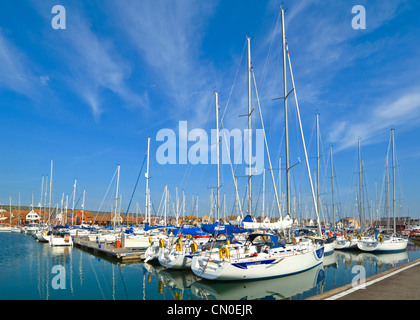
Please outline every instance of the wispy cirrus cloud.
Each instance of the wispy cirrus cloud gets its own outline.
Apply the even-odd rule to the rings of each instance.
[[[339,121],[334,124],[328,136],[328,140],[338,146],[334,149],[338,151],[355,146],[358,138],[362,138],[364,146],[386,139],[387,135],[383,133],[393,127],[398,127],[402,130],[409,130],[416,126],[420,125],[420,88],[416,88],[397,98],[385,101],[373,107],[370,112],[367,112],[362,119],[355,119],[351,117],[346,121]]]
[[[201,52],[202,40],[207,21],[214,11],[217,2],[183,0],[177,1],[152,1],[129,1],[109,3],[109,10],[115,14],[114,18],[131,45],[145,63],[144,68],[151,76],[150,81],[154,83],[160,88],[162,96],[167,97],[173,107],[165,109],[167,118],[173,118],[178,120],[187,115],[189,119],[197,124],[202,124],[203,118],[203,110],[207,110],[208,105],[212,92],[215,72],[210,62],[201,60]]]
[[[19,93],[31,98],[36,97],[37,92],[47,79],[42,76],[37,76],[30,67],[31,63],[29,59],[22,50],[17,47],[13,42],[4,35],[0,28],[0,87]]]
[[[109,94],[122,100],[121,105],[128,108],[149,108],[149,99],[146,92],[138,93],[131,88],[129,81],[132,70],[129,62],[119,54],[115,44],[115,39],[108,38],[105,33],[93,28],[92,23],[84,12],[83,7],[77,4],[66,5],[67,21],[65,30],[54,30],[49,27],[45,30],[45,38],[51,40],[50,52],[55,59],[59,59],[61,70],[55,71],[54,78],[58,79],[61,83],[71,89],[82,100],[88,105],[95,119],[99,121],[101,115],[104,111],[105,102],[103,96]],[[49,20],[53,17],[47,8],[51,8],[53,2],[33,3],[37,10],[42,17]]]
[[[80,16],[75,15],[72,19],[72,25],[68,33],[64,39],[63,54],[66,58],[70,71],[68,81],[77,93],[81,95],[89,105],[95,118],[98,119],[103,110],[101,106],[103,101],[100,98],[104,91],[110,91],[122,99],[127,106],[148,107],[148,98],[146,93],[140,95],[132,91],[127,83],[131,71],[128,65],[123,58],[119,56],[116,49],[111,41],[94,33],[87,22]]]

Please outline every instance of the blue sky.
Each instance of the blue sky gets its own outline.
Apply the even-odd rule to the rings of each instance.
[[[247,113],[246,36],[251,36],[251,55],[272,161],[276,165],[280,156],[284,159],[284,116],[282,100],[271,100],[282,96],[281,33],[278,18],[281,1],[134,1],[1,1],[0,8],[0,106],[2,130],[0,166],[0,203],[8,205],[10,195],[15,205],[20,191],[22,205],[30,205],[33,192],[36,205],[40,199],[42,177],[50,173],[50,158],[54,159],[53,188],[53,206],[60,202],[63,193],[72,197],[74,179],[78,179],[77,200],[86,189],[86,210],[110,210],[115,193],[115,181],[111,184],[117,165],[121,165],[120,193],[122,197],[121,211],[125,212],[147,149],[147,136],[151,137],[150,185],[154,206],[157,211],[165,184],[174,200],[176,190],[185,190],[187,213],[191,212],[193,195],[199,195],[199,215],[209,213],[210,188],[216,186],[216,165],[159,165],[155,152],[162,143],[156,140],[157,131],[167,128],[178,132],[179,121],[188,121],[188,129],[200,128],[209,133],[215,127],[214,90],[219,92],[219,102],[226,129],[246,129],[247,119],[239,116]],[[419,217],[418,185],[420,152],[420,86],[419,82],[420,22],[416,15],[420,5],[413,1],[306,1],[286,1],[286,31],[311,169],[315,169],[315,114],[319,113],[322,144],[321,186],[322,202],[331,205],[329,145],[333,147],[337,186],[341,204],[340,216],[354,216],[357,182],[357,139],[361,139],[367,193],[366,206],[380,199],[390,132],[394,127],[398,163],[396,180],[398,201],[402,214]],[[293,193],[300,192],[302,200],[301,217],[311,215],[311,205],[303,152],[300,143],[293,100],[291,100],[291,164],[303,162],[292,169]],[[227,214],[232,213],[235,194],[229,165],[223,165],[221,195],[226,194]],[[54,30],[50,24],[55,15],[50,11],[58,3],[66,8],[66,30]],[[352,8],[362,4],[366,10],[366,29],[352,29]],[[144,212],[145,182],[143,170],[130,212],[134,210],[136,202]],[[253,197],[257,212],[261,210],[261,175],[253,177]],[[266,198],[268,209],[273,207],[272,178],[266,173]],[[253,91],[254,127],[261,128],[258,105]],[[240,199],[246,193],[246,179],[238,177]],[[244,166],[235,166],[235,175],[242,176]],[[376,180],[378,197],[374,197]],[[282,170],[282,192],[285,187]]]

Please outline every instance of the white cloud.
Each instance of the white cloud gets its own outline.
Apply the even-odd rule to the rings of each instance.
[[[131,73],[131,65],[119,53],[115,45],[115,41],[97,31],[83,10],[83,4],[79,3],[65,5],[67,18],[66,25],[66,30],[53,30],[49,24],[44,33],[49,52],[55,59],[59,60],[60,70],[54,70],[55,74],[49,76],[62,85],[68,87],[78,95],[90,108],[95,120],[99,121],[100,115],[104,112],[103,105],[105,101],[102,96],[111,93],[113,97],[117,97],[124,101],[120,105],[129,108],[146,108],[150,105],[147,93],[138,93],[133,91],[128,84]],[[43,19],[51,20],[53,16],[50,9],[55,3],[50,1],[32,3]],[[44,84],[48,79],[44,77],[40,79]]]
[[[36,93],[39,82],[27,65],[29,65],[28,58],[8,39],[4,36],[0,29],[0,86],[4,87],[15,92],[25,95],[32,98]]]
[[[146,63],[144,67],[153,76],[150,81],[157,84],[161,88],[163,96],[170,98],[172,108],[165,108],[166,117],[176,120],[185,120],[186,115],[194,125],[202,125],[210,99],[212,98],[213,82],[217,79],[211,77],[215,74],[211,65],[200,60],[202,39],[207,21],[214,11],[215,2],[201,1],[126,1],[122,2],[111,2],[110,7],[115,16],[116,21],[128,38],[130,43]]]
[[[388,99],[378,104],[372,108],[370,112],[365,112],[361,111],[354,116],[349,115],[348,120],[344,121],[340,120],[332,124],[330,132],[328,136],[328,140],[336,145],[335,151],[343,150],[356,145],[358,137],[362,139],[364,145],[374,143],[386,139],[387,135],[382,133],[394,126],[402,131],[409,130],[420,124],[420,88],[413,88],[410,92],[400,95],[400,97],[392,100]]]
[[[82,17],[77,17],[73,14],[71,27],[67,35],[66,42],[63,47],[66,52],[63,55],[65,56],[70,69],[71,78],[69,80],[73,85],[75,90],[84,97],[89,104],[96,118],[102,111],[100,100],[94,97],[100,95],[103,90],[109,90],[123,99],[127,106],[136,106],[147,107],[148,103],[147,96],[134,93],[128,86],[127,81],[131,71],[127,64],[118,54],[112,42],[95,34],[87,23]]]

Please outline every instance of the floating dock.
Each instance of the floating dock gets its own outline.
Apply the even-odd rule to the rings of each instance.
[[[419,259],[383,272],[368,278],[367,278],[365,282],[357,285],[349,284],[306,299],[307,300],[419,300],[420,298],[419,290],[420,286],[420,259]]]
[[[92,253],[99,256],[103,256],[112,260],[120,262],[139,262],[145,259],[145,249],[136,249],[116,248],[114,244],[106,244],[89,241],[81,238],[76,238],[72,241],[74,246],[81,249]]]

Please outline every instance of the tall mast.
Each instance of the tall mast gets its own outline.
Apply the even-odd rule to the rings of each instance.
[[[263,170],[263,182],[262,199],[262,216],[264,219],[265,213],[265,167]]]
[[[44,218],[43,221],[45,222],[45,217],[43,217],[43,216],[42,213],[42,206],[43,194],[44,180],[44,176],[42,176],[41,192],[41,196],[39,206],[39,215],[41,216]]]
[[[393,178],[393,221],[393,229],[394,235],[396,232],[396,222],[395,218],[396,206],[396,202],[395,195],[396,197],[395,190],[395,150],[394,133],[394,129],[391,129],[392,147],[392,160]]]
[[[148,137],[147,159],[147,169],[145,177],[146,177],[146,221],[150,224],[151,217],[150,216],[150,205],[149,201],[150,201],[149,182],[149,166],[150,148],[150,137]]]
[[[115,229],[115,224],[117,216],[118,206],[118,201],[119,187],[120,169],[120,165],[118,165],[117,170],[117,181],[116,190],[115,205],[114,216],[113,221],[114,227]]]
[[[168,193],[167,186],[166,184],[164,191],[165,196],[164,199],[165,199],[164,204],[164,221],[166,221],[167,210],[168,204]]]
[[[251,169],[252,169],[251,165],[252,157],[252,126],[251,111],[252,113],[251,106],[251,58],[250,39],[251,38],[247,37],[248,60],[248,214],[253,216],[252,207],[252,173]]]
[[[284,20],[284,11],[285,10],[281,9],[282,23],[282,40],[283,62],[283,71],[284,93],[284,102],[285,124],[285,136],[286,158],[286,214],[289,215],[291,214],[291,210],[290,187],[290,170],[289,147],[289,143],[288,120],[288,113],[287,86],[286,63],[286,42]]]
[[[11,196],[9,196],[9,212],[10,210],[9,217],[9,224],[10,228],[12,224],[12,208],[11,201],[12,203],[11,198]]]
[[[359,207],[360,223],[361,229],[363,226],[363,218],[362,199],[362,177],[361,179],[362,169],[361,153],[360,146],[360,137],[358,140],[358,150],[359,168]]]
[[[17,225],[19,225],[20,221],[20,211],[21,213],[20,206],[20,192],[19,190],[18,199],[18,216]],[[45,218],[44,221],[45,223]]]
[[[319,190],[320,186],[320,164],[319,145],[319,114],[316,114],[316,139],[317,157],[317,189],[316,187],[317,193],[317,206],[319,210],[320,208],[320,194]]]
[[[44,210],[43,221],[45,224],[46,220],[46,212],[47,202],[48,180],[49,176],[47,175],[46,174],[45,184],[44,201],[44,207],[43,205]]]
[[[182,210],[183,212],[182,221],[184,221],[185,215],[185,204],[186,206],[185,199],[185,191],[183,188],[183,210]]]
[[[84,220],[84,215],[85,199],[85,190],[84,188],[83,194],[82,209],[81,225],[83,224]]]
[[[282,200],[281,187],[281,157],[279,157],[279,169],[278,186],[278,191],[279,207],[279,213],[280,217],[282,216],[281,211]]]
[[[389,229],[389,218],[390,220],[389,213],[389,161],[388,159],[389,155],[387,155],[386,162],[386,176],[385,180],[386,188],[385,195],[386,193],[385,200],[385,207],[387,222],[387,229]]]
[[[331,173],[332,191],[332,201],[333,219],[333,226],[335,229],[335,210],[334,193],[334,176],[333,163],[332,146],[330,146],[331,165]]]
[[[65,212],[65,224],[67,224],[67,220],[68,216],[67,218],[68,210],[68,195],[66,195],[66,199]]]
[[[75,201],[76,189],[77,183],[77,179],[75,179],[73,194],[73,198],[72,211],[72,225],[74,225],[74,217]]]
[[[41,216],[42,206],[43,195],[44,179],[44,174],[42,177],[41,190],[40,203],[39,201],[40,214]]]
[[[219,93],[215,92],[216,110],[216,147],[217,167],[217,202],[216,213],[217,219],[219,222],[220,216],[220,170],[219,149],[219,109],[218,94]]]
[[[49,198],[49,219],[48,223],[50,224],[51,223],[50,218],[51,220],[51,202],[52,190],[52,186],[53,170],[53,159],[51,159],[50,180]]]
[[[294,94],[296,111],[299,122],[300,134],[301,132],[302,146],[304,151],[305,157],[306,166],[311,190],[312,198],[314,206],[317,219],[318,229],[318,235],[320,236],[322,235],[321,226],[318,207],[314,191],[314,187],[312,181],[309,163],[303,131],[300,114],[297,97],[297,94],[295,88],[294,80],[291,63],[290,59],[289,50],[287,49],[287,55],[289,64],[289,67],[292,85],[292,90]],[[284,34],[284,20],[283,18],[284,14],[282,9],[282,16],[283,34]],[[288,138],[286,140],[287,158],[288,156]],[[285,36],[283,35],[283,40],[284,44],[287,48],[287,42],[285,40]],[[289,164],[287,164],[287,170],[287,174],[289,174]],[[288,181],[288,192],[290,192],[290,183]],[[288,197],[289,199],[289,203],[288,207],[290,208],[290,193],[289,193]],[[285,104],[287,104],[287,94],[285,97]],[[290,177],[289,175],[286,180],[290,181]],[[286,136],[288,137],[288,130],[286,130]],[[285,50],[283,50],[283,54],[285,54]],[[290,161],[286,160],[287,163]]]

